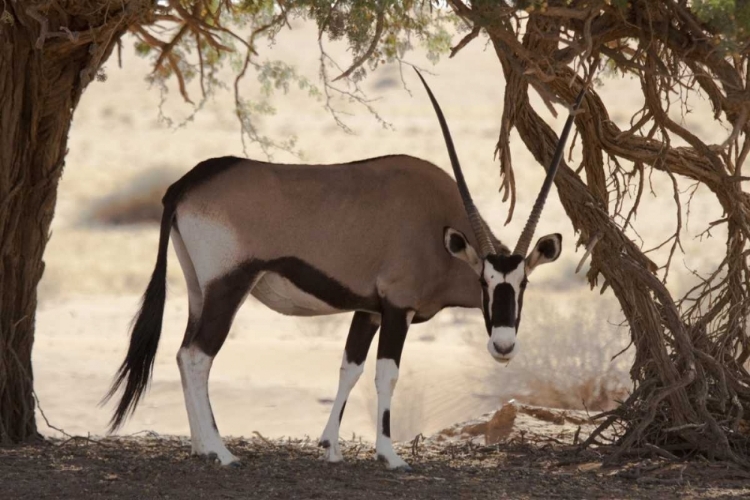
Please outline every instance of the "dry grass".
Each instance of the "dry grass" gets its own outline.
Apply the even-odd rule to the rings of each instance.
[[[630,384],[625,373],[618,371],[612,364],[608,369],[588,371],[580,375],[570,373],[562,374],[562,377],[554,377],[548,372],[538,375],[532,374],[523,382],[527,390],[516,398],[521,402],[534,405],[566,409],[588,409],[599,411],[611,409],[615,407],[618,401],[624,400],[629,393]]]
[[[530,318],[520,335],[521,347],[525,353],[502,370],[503,376],[509,383],[504,392],[523,403],[540,406],[568,409],[585,409],[596,411],[611,409],[630,392],[631,386],[628,370],[632,363],[632,352],[628,351],[612,359],[627,346],[628,338],[627,331],[613,325],[602,329],[601,311],[616,311],[615,303],[597,310],[585,306],[589,302],[585,295],[576,301],[575,306],[565,311],[552,308],[544,318]],[[497,373],[493,373],[488,383],[496,384]],[[527,324],[540,321],[539,327]]]

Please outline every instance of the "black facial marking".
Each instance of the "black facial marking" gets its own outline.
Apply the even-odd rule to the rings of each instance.
[[[516,324],[516,316],[515,291],[511,285],[507,283],[500,283],[495,288],[493,293],[492,316],[492,327],[514,327]]]
[[[341,423],[343,417],[344,411],[346,407],[346,402],[345,400],[340,411],[339,418],[339,423]]]
[[[465,250],[466,246],[466,242],[462,236],[456,233],[451,233],[449,240],[449,248],[451,253],[455,254]]]
[[[557,252],[556,242],[551,238],[544,240],[540,242],[537,248],[542,255],[548,260],[552,260],[555,256]]]
[[[387,437],[390,437],[391,433],[390,432],[390,412],[389,410],[385,410],[382,417],[382,423],[383,435]]]
[[[393,359],[397,367],[400,365],[400,360],[409,325],[407,323],[407,311],[402,309],[397,308],[383,300],[382,309],[382,322],[378,345],[377,359]]]
[[[373,338],[379,327],[379,322],[374,320],[374,315],[361,311],[357,311],[354,315],[347,338],[345,348],[346,358],[348,362],[360,365],[365,362]]]
[[[528,283],[528,279],[524,278],[520,285],[520,290],[518,300],[518,311],[515,325],[517,333],[519,331],[521,316],[523,303],[523,299],[526,287]]]
[[[519,295],[519,309],[517,318],[516,311],[516,292],[509,283],[501,283],[491,290],[482,276],[480,280],[483,296],[483,312],[487,331],[490,336],[492,327],[516,327],[520,319],[520,304],[526,279],[524,278]],[[524,257],[519,255],[504,255],[494,254],[486,256],[486,260],[498,274],[506,275],[516,270],[524,264]],[[492,311],[489,311],[489,294],[492,294]]]
[[[487,256],[487,260],[493,267],[497,271],[504,275],[516,270],[523,261],[525,257],[518,255],[508,255],[510,256],[493,254]]]
[[[489,293],[486,282],[482,281],[482,297],[483,305],[482,310],[486,328],[488,334],[491,334],[491,321],[489,307]]]
[[[330,441],[326,439],[319,442],[318,446],[326,449],[330,447]]]

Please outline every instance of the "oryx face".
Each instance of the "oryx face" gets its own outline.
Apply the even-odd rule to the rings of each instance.
[[[520,321],[523,297],[529,275],[538,265],[556,260],[560,255],[562,238],[560,234],[547,235],[539,239],[533,250],[527,255],[529,246],[563,154],[564,146],[574,120],[573,112],[567,119],[546,176],[525,226],[513,252],[509,255],[500,254],[494,244],[485,224],[472,200],[460,166],[447,123],[438,103],[423,77],[417,71],[435,110],[446,144],[459,191],[473,232],[479,247],[479,253],[470,245],[462,233],[446,226],[444,233],[445,246],[449,253],[469,264],[479,277],[482,290],[482,308],[489,337],[488,350],[494,359],[500,362],[507,362],[514,356],[517,349],[516,337]],[[583,86],[575,102],[574,111],[578,111],[587,87]]]
[[[488,351],[497,362],[509,362],[518,351],[517,334],[520,323],[524,294],[528,281],[528,277],[538,265],[554,261],[560,256],[562,238],[560,234],[552,234],[540,238],[532,251],[526,257],[516,254],[509,255],[491,254],[481,259],[462,233],[451,228],[445,228],[445,247],[451,255],[469,264],[478,276],[481,287],[482,299],[482,308],[486,327],[489,338],[487,345]]]

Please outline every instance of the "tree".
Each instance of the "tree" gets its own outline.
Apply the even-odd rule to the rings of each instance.
[[[452,23],[466,35],[449,51],[452,57],[481,34],[487,37],[501,64],[506,82],[506,97],[497,147],[502,183],[512,217],[515,195],[509,139],[514,128],[542,167],[549,164],[558,138],[529,100],[532,89],[551,111],[554,103],[569,105],[583,86],[598,81],[604,71],[634,74],[643,90],[643,105],[634,111],[628,130],[615,125],[592,84],[575,121],[582,159],[577,171],[562,163],[555,183],[565,211],[593,259],[587,277],[592,286],[612,287],[629,324],[636,355],[631,374],[635,390],[619,408],[609,414],[588,442],[596,440],[605,427],[617,426],[618,455],[638,449],[665,454],[697,452],[750,466],[745,416],[750,406],[750,375],[745,366],[750,356],[747,321],[749,312],[750,195],[742,190],[742,166],[750,150],[750,103],[748,50],[750,39],[750,2],[725,0],[522,0],[514,2],[491,0],[420,1],[416,0],[202,0],[136,1],[90,0],[5,2],[0,25],[0,66],[14,68],[0,79],[0,122],[4,131],[0,148],[0,389],[0,441],[18,441],[35,435],[30,363],[36,285],[43,269],[42,256],[54,207],[54,195],[64,159],[65,137],[77,100],[128,29],[138,37],[137,52],[153,59],[155,82],[175,79],[184,98],[190,102],[187,82],[198,79],[202,100],[222,85],[215,72],[224,63],[234,64],[239,80],[251,69],[257,72],[268,92],[295,82],[309,89],[314,87],[282,62],[259,62],[259,40],[272,39],[294,16],[314,19],[319,29],[322,92],[326,107],[344,127],[331,99],[337,94],[370,105],[356,84],[383,61],[401,61],[417,38],[435,55],[448,51],[450,40],[446,26]],[[683,297],[675,301],[665,283],[684,227],[678,184],[687,181],[709,188],[726,214],[713,226],[725,225],[727,237],[725,258]],[[671,249],[663,262],[655,263],[628,236],[650,171],[664,172],[673,179],[677,230],[662,244]],[[671,95],[683,96],[698,91],[709,99],[716,117],[733,127],[723,144],[707,144],[674,120],[667,113]],[[293,143],[276,143],[254,128],[254,113],[270,111],[266,102],[243,100],[234,84],[237,113],[243,135],[270,152],[274,147],[293,148]],[[353,54],[349,68],[337,68],[324,49],[326,39],[345,39]]]
[[[0,132],[0,443],[19,442],[36,436],[31,360],[37,299],[36,288],[44,270],[43,255],[55,206],[57,185],[64,166],[67,137],[74,111],[84,89],[95,78],[102,64],[110,55],[123,33],[150,8],[148,1],[114,2],[64,2],[56,7],[54,2],[12,0],[3,4],[0,14]]]
[[[55,207],[57,186],[64,166],[67,138],[73,115],[82,93],[93,80],[106,78],[101,69],[116,48],[121,51],[121,38],[128,30],[138,38],[137,52],[154,60],[153,81],[177,80],[183,97],[191,103],[185,83],[198,77],[203,99],[225,83],[218,80],[215,72],[226,62],[238,68],[238,81],[250,67],[258,72],[270,94],[274,88],[288,86],[291,80],[315,90],[283,62],[262,63],[256,62],[258,40],[272,38],[294,16],[313,18],[335,39],[345,33],[360,58],[358,65],[380,54],[380,50],[362,51],[362,46],[374,36],[380,47],[385,10],[400,20],[400,33],[425,30],[432,20],[427,13],[414,10],[416,2],[338,2],[352,16],[348,18],[328,1],[205,0],[6,0],[0,5],[0,217],[0,444],[14,443],[37,438],[31,357],[37,301],[36,288],[44,270],[43,256]],[[258,143],[269,155],[273,148],[293,149],[292,142],[276,142],[260,134],[253,124],[253,115],[270,111],[266,102],[245,100],[239,95],[235,81],[237,113],[243,137]],[[350,96],[366,104],[363,96],[346,91]],[[326,85],[328,102],[335,86]],[[376,17],[382,27],[371,29]]]

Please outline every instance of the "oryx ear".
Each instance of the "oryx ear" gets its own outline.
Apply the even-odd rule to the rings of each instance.
[[[526,258],[526,273],[528,275],[539,265],[555,261],[561,253],[562,236],[557,233],[540,237],[534,248]]]
[[[447,226],[444,231],[444,243],[447,250],[451,255],[469,264],[476,274],[480,275],[482,271],[482,261],[473,247],[467,241],[463,233]]]

